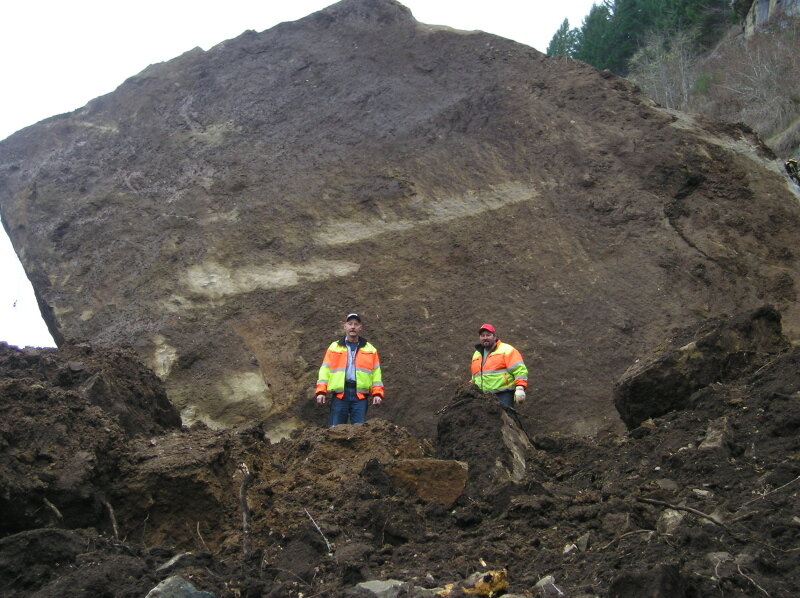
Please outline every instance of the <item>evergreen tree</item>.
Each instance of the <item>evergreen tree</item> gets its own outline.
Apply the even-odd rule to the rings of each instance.
[[[565,19],[554,35],[549,44],[546,52],[548,56],[568,56],[572,57],[574,55],[578,39],[579,33],[579,29],[570,29],[568,19]]]
[[[708,46],[716,40],[719,30],[727,24],[732,16],[729,0],[605,0],[600,4],[594,4],[579,30],[574,30],[575,37],[571,56],[598,68],[606,68],[623,75],[628,71],[628,64],[632,56],[645,44],[650,35],[661,35],[668,38],[679,33],[693,31],[701,46]],[[554,44],[560,33],[559,42],[568,31],[563,24],[550,44]]]
[[[609,68],[609,55],[612,49],[611,14],[609,7],[606,3],[593,5],[589,13],[584,19],[577,40],[574,57],[598,68]]]

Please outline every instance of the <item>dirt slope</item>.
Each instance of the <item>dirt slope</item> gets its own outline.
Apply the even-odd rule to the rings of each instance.
[[[585,434],[620,425],[608,390],[641,351],[699,318],[729,314],[770,302],[782,310],[786,335],[795,340],[800,332],[796,243],[800,213],[797,196],[764,147],[746,127],[703,121],[661,110],[625,81],[573,61],[548,58],[530,48],[494,36],[425,26],[393,0],[346,0],[308,17],[261,33],[247,32],[206,52],[197,49],[145,70],[76,112],[47,119],[0,142],[0,211],[56,339],[87,339],[102,347],[128,342],[166,383],[168,395],[186,423],[202,421],[214,429],[269,417],[275,433],[321,421],[308,402],[324,348],[338,334],[341,315],[355,309],[365,315],[366,335],[380,349],[389,398],[379,416],[432,438],[438,410],[467,377],[467,362],[479,322],[495,322],[502,338],[521,349],[532,371],[531,400],[521,409],[538,431]]]
[[[417,439],[405,429],[376,418],[361,426],[308,427],[273,445],[266,441],[264,422],[225,431],[163,428],[162,434],[126,434],[117,415],[100,408],[94,418],[59,418],[62,437],[53,436],[50,412],[86,412],[86,405],[66,380],[41,379],[43,364],[67,366],[75,356],[53,349],[31,354],[0,345],[3,423],[1,430],[0,592],[9,597],[111,595],[141,597],[163,580],[175,575],[218,597],[344,596],[365,581],[396,579],[406,585],[401,596],[431,596],[423,590],[461,582],[473,572],[507,568],[509,593],[544,596],[534,586],[547,575],[566,596],[701,598],[710,595],[793,597],[800,592],[797,509],[800,474],[797,433],[800,422],[800,352],[795,346],[776,353],[754,372],[697,389],[687,407],[647,421],[625,434],[580,439],[532,433],[527,443],[508,444],[514,430],[527,429],[531,418],[504,413],[498,403],[466,387],[445,399],[433,444]],[[405,463],[442,463],[456,457],[469,465],[468,480],[454,504],[424,498],[398,483],[394,472]],[[83,464],[83,481],[52,474],[78,458]],[[119,367],[105,370],[109,379],[132,379],[132,361],[116,361]],[[49,409],[30,410],[30,394],[46,395]],[[97,508],[69,509],[76,491],[83,488],[84,502]],[[72,441],[56,448],[65,433]],[[245,485],[243,463],[252,477]],[[142,369],[141,380],[153,377]]]

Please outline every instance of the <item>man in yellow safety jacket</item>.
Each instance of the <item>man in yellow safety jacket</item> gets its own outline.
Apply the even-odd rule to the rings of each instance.
[[[471,363],[472,382],[484,392],[495,394],[503,404],[511,407],[524,401],[528,378],[527,368],[519,351],[512,346],[501,341],[497,335],[496,329],[492,324],[484,323],[479,330],[479,342],[475,347]]]
[[[380,405],[383,399],[384,393],[379,357],[376,348],[360,335],[363,326],[360,317],[357,313],[350,313],[345,317],[344,326],[345,337],[331,343],[324,356],[315,390],[317,404],[324,404],[329,391],[332,396],[328,422],[328,426],[349,423],[365,423],[369,400],[374,405]]]

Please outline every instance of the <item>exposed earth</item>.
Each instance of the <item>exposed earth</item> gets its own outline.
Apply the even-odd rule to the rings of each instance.
[[[69,344],[59,349],[18,349],[0,345],[0,593],[6,597],[145,596],[160,583],[182,584],[180,596],[252,597],[273,596],[533,596],[679,598],[800,595],[800,460],[800,351],[781,334],[780,315],[769,307],[734,318],[699,322],[664,343],[657,353],[641,359],[619,382],[614,393],[621,409],[663,410],[630,390],[661,379],[663,392],[685,400],[621,433],[582,439],[539,433],[535,418],[517,415],[470,386],[454,387],[437,415],[436,437],[420,438],[374,415],[365,425],[309,426],[274,444],[266,438],[264,421],[215,432],[200,424],[184,428],[164,400],[164,387],[130,349]],[[537,411],[557,410],[558,404],[539,403]]]
[[[799,190],[770,151],[748,127],[663,110],[624,79],[490,35],[424,25],[394,0],[345,0],[315,14],[150,67],[76,112],[47,119],[0,142],[0,211],[59,349],[0,347],[0,594],[5,597],[147,596],[294,597],[552,596],[620,598],[793,597],[800,595],[800,445]],[[366,335],[379,348],[388,397],[364,425],[324,428],[326,413],[312,399],[319,361],[350,310],[364,315]],[[465,383],[478,325],[488,320],[523,353],[532,375],[527,402],[510,411]]]
[[[132,75],[114,91],[71,113],[52,117],[0,141],[0,212],[56,341],[85,340],[100,348],[128,344],[161,379],[185,423],[201,422],[214,429],[268,418],[273,438],[320,420],[308,404],[324,349],[341,330],[342,315],[354,310],[364,315],[365,335],[380,351],[388,396],[380,416],[426,438],[436,434],[436,412],[447,404],[451,387],[468,379],[468,362],[480,323],[494,322],[502,339],[519,348],[531,369],[531,399],[561,406],[537,421],[543,431],[587,435],[622,427],[608,392],[633,360],[674,332],[697,321],[773,304],[781,311],[787,337],[800,340],[799,188],[789,180],[780,162],[748,127],[663,110],[628,81],[573,60],[547,57],[532,48],[489,34],[425,25],[394,0],[345,0],[307,17],[260,32],[249,31],[205,51],[196,49]],[[523,416],[536,416],[534,400],[520,407]]]

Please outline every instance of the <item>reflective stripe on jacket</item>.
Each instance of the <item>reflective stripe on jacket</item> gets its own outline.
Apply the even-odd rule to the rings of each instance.
[[[375,347],[363,338],[359,337],[359,342],[355,357],[356,381],[356,391],[359,399],[364,399],[371,395],[384,396],[384,392],[380,365],[378,353]],[[327,349],[320,368],[315,392],[318,394],[330,391],[339,398],[344,394],[348,349],[345,338],[332,342]]]
[[[471,365],[472,381],[485,392],[495,393],[508,390],[512,390],[517,386],[527,387],[528,372],[520,352],[512,346],[498,340],[484,361],[483,356],[484,347],[478,343],[472,357]]]

